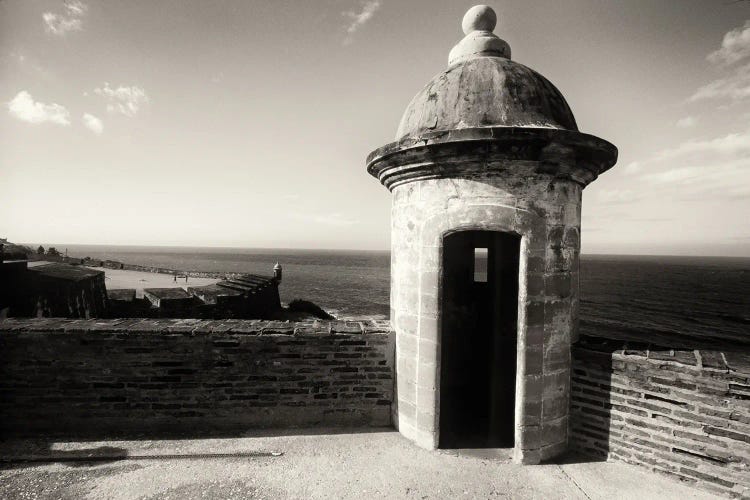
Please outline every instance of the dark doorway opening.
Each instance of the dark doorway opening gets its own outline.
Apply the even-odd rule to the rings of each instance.
[[[508,233],[485,231],[463,231],[447,235],[443,241],[443,261],[441,337],[440,400],[440,426],[439,447],[444,448],[481,448],[512,447],[514,443],[514,417],[516,374],[518,289],[519,275],[520,236]]]

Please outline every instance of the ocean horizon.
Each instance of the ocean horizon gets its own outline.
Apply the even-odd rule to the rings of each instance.
[[[713,340],[750,345],[750,257],[582,254],[580,266],[581,307],[581,332],[594,334],[599,331],[643,338],[645,343],[676,337],[704,342]],[[386,250],[341,250],[208,247],[84,245],[52,245],[71,256],[190,271],[231,272],[271,275],[273,264],[280,262],[284,270],[283,281],[279,288],[281,300],[286,303],[297,298],[311,300],[339,318],[365,317],[384,318],[389,317],[390,252]]]

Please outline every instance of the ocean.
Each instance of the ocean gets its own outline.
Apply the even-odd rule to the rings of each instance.
[[[593,334],[603,331],[642,338],[644,342],[658,342],[663,339],[677,337],[702,343],[720,341],[750,346],[750,258],[647,256],[585,255],[581,257],[581,332]],[[389,253],[385,251],[357,251],[266,249],[96,246],[85,245],[67,245],[70,256],[110,259],[128,263],[197,271],[236,272],[271,275],[273,266],[278,260],[284,268],[280,293],[283,303],[298,298],[311,300],[340,318],[363,316],[387,319],[389,312]]]

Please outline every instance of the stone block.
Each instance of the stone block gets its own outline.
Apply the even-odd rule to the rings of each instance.
[[[580,231],[579,227],[572,225],[565,228],[563,243],[566,247],[574,249],[580,249]]]
[[[527,374],[523,376],[522,390],[524,393],[524,397],[529,400],[537,400],[541,401],[543,392],[544,382],[544,376],[540,374]]]
[[[525,306],[526,318],[526,326],[531,327],[540,326],[544,325],[545,319],[545,302],[541,301],[527,301]]]
[[[429,316],[438,316],[440,312],[440,306],[437,294],[432,296],[432,292],[437,293],[437,288],[434,289],[430,289],[428,293],[422,295],[421,300],[419,312],[420,315]]]
[[[526,296],[530,298],[533,297],[541,297],[545,292],[545,279],[544,274],[539,273],[535,273],[531,274],[527,273],[526,276]]]
[[[438,355],[439,355],[438,344],[430,339],[428,338],[420,338],[418,342],[419,352],[420,359],[437,364],[438,364],[439,360]]]
[[[400,334],[406,334],[414,336],[417,335],[417,327],[418,319],[416,314],[410,314],[400,313],[396,315],[395,326],[396,331]]]
[[[413,436],[413,441],[419,446],[425,449],[432,450],[437,449],[438,443],[438,433],[419,429],[418,428],[414,430]]]
[[[417,371],[418,359],[414,357],[397,356],[396,359],[396,366],[400,389],[402,382],[416,383],[417,377]]]
[[[543,422],[542,425],[542,435],[541,437],[543,446],[548,446],[567,441],[568,421],[568,416]]]
[[[546,269],[546,254],[540,253],[529,254],[526,260],[526,271],[527,275],[536,274],[543,274]]]
[[[525,375],[538,375],[543,373],[544,359],[544,353],[542,345],[526,345],[523,350],[519,352],[520,363],[519,372]]]
[[[542,419],[542,400],[526,399],[518,407],[521,413],[515,418],[518,425],[541,425]]]
[[[419,338],[437,343],[439,340],[438,326],[439,322],[438,315],[420,315],[419,322]]]
[[[418,375],[417,391],[427,391],[435,393],[435,397],[437,397],[437,391],[439,387],[439,374],[437,371],[433,372],[422,371]]]
[[[570,382],[570,373],[567,369],[561,371],[543,375],[543,382],[544,386],[543,391],[543,396],[544,400],[557,398],[562,394],[566,394],[569,392]]]
[[[547,249],[545,260],[546,262],[545,271],[549,273],[553,273],[571,271],[575,271],[574,266],[574,262],[578,257],[578,253],[570,249],[560,246],[562,247],[551,247]]]
[[[553,225],[548,228],[547,232],[547,236],[548,244],[549,248],[554,249],[562,248],[564,245],[565,226],[559,225]]]
[[[552,444],[545,446],[540,449],[541,460],[546,461],[554,458],[566,452],[568,448],[568,443],[566,439],[558,443]]]
[[[525,450],[517,446],[514,449],[513,462],[518,464],[527,465],[538,465],[541,461],[541,452],[537,449],[533,449]]]
[[[436,432],[437,428],[437,419],[434,413],[430,411],[418,411],[417,418],[417,430],[432,433]]]
[[[561,343],[545,345],[544,354],[544,372],[550,372],[565,369],[569,369],[571,365],[571,361],[570,344],[567,342],[561,342]]]
[[[530,346],[542,346],[544,343],[545,334],[544,336],[544,325],[539,325],[537,326],[528,326],[523,330],[524,334],[521,339],[521,344],[524,348]]]
[[[417,408],[413,401],[402,400],[400,388],[399,386],[398,408],[399,424],[401,426],[407,425],[411,427],[415,427],[416,423]]]
[[[568,272],[545,274],[543,279],[544,281],[545,296],[553,298],[566,298],[571,296],[572,292],[571,274]]]
[[[397,356],[408,358],[416,358],[418,351],[418,336],[405,333],[401,333],[397,335],[396,346],[396,350]]]
[[[525,450],[537,449],[541,447],[541,427],[537,425],[521,425],[516,430],[516,441],[515,446]]]
[[[568,415],[569,402],[568,391],[563,391],[565,392],[558,393],[553,397],[549,398],[545,397],[542,404],[542,420],[545,422],[563,417]]]
[[[560,299],[554,300],[547,299],[544,308],[544,318],[545,330],[551,332],[569,332],[571,323],[571,303],[569,299]]]

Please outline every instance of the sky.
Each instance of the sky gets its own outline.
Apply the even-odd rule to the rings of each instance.
[[[446,69],[449,50],[462,38],[461,17],[474,2],[459,0],[330,0],[326,1],[174,0],[0,0],[0,237],[27,243],[370,249],[388,249],[390,244],[390,193],[364,170],[367,153],[393,140],[399,120],[409,101],[432,77]],[[497,34],[512,46],[513,59],[545,75],[563,92],[582,130],[618,145],[620,162],[583,191],[582,253],[750,256],[750,1],[710,0],[502,0],[489,4],[498,12]]]

